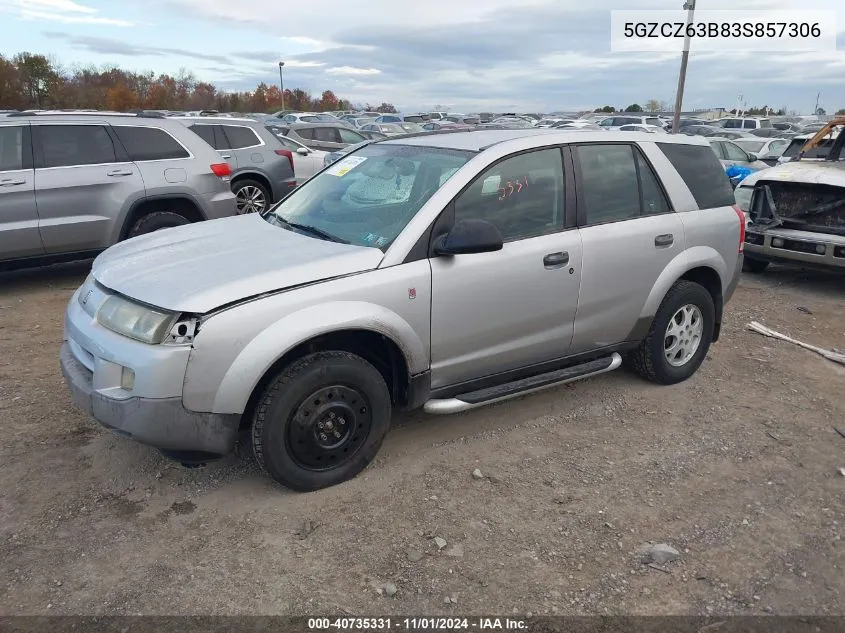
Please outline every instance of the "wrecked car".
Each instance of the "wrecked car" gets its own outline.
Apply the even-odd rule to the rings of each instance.
[[[805,141],[801,150],[787,163],[750,175],[742,181],[735,191],[737,205],[746,213],[747,223],[744,270],[751,272],[762,272],[773,262],[789,262],[832,269],[845,270],[845,157],[843,153],[845,134],[839,133],[845,125],[845,116],[831,121],[813,137]]]

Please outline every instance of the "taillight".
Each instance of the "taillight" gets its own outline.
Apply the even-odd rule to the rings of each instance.
[[[734,205],[733,208],[737,214],[739,218],[740,224],[740,233],[738,251],[739,253],[743,253],[745,239],[746,233],[746,219],[744,213],[738,206]]]
[[[278,155],[287,157],[289,161],[292,171],[294,168],[293,154],[291,150],[284,149],[278,149],[274,151]]]
[[[210,165],[211,171],[217,176],[221,178],[231,176],[231,168],[229,164],[224,162]]]

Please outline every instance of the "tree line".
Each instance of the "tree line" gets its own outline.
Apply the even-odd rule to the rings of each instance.
[[[220,112],[275,112],[282,109],[282,93],[279,87],[261,82],[254,90],[237,92],[219,90],[212,83],[200,81],[190,71],[183,69],[175,76],[145,72],[141,73],[123,70],[116,67],[98,68],[92,66],[66,69],[43,55],[25,52],[9,57],[0,55],[0,109],[22,110],[27,109],[99,109],[123,112],[142,109],[153,110],[216,110]],[[354,104],[327,89],[317,97],[302,88],[284,90],[284,109],[297,111],[365,110],[383,112],[396,112],[394,105],[384,102],[379,105]]]

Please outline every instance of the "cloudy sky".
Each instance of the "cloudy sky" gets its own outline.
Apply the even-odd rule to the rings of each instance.
[[[51,55],[69,68],[76,64],[117,65],[127,69],[174,73],[183,67],[225,89],[252,89],[259,81],[278,83],[278,60],[285,59],[285,87],[302,87],[316,93],[327,88],[356,102],[390,102],[405,110],[444,108],[456,111],[498,110],[545,111],[590,108],[606,104],[618,106],[655,99],[673,102],[679,62],[674,53],[611,53],[609,31],[611,9],[679,8],[680,0],[358,0],[141,0],[0,0],[0,53],[35,52]],[[845,4],[840,0],[806,0],[801,8],[839,9],[837,51],[794,53],[692,52],[683,109],[734,105],[740,93],[749,105],[764,104],[809,113],[821,91],[820,105],[830,111],[845,107]],[[744,0],[743,9],[795,8],[791,0]],[[737,8],[733,0],[699,0],[697,9]]]

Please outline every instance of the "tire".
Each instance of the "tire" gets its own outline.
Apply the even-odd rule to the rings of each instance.
[[[746,255],[743,261],[743,266],[742,268],[743,272],[747,272],[755,274],[763,273],[769,266],[770,262],[762,260],[750,258]]]
[[[371,462],[377,453],[388,430],[392,411],[390,394],[383,377],[369,362],[351,353],[335,351],[314,353],[296,361],[282,370],[268,385],[258,401],[252,424],[252,443],[255,459],[268,475],[280,484],[297,491],[311,491],[332,486],[355,477]]]
[[[254,213],[260,213],[267,209],[272,203],[272,197],[266,186],[261,183],[254,180],[246,179],[240,180],[233,184],[231,188],[236,197],[237,214]]]
[[[713,299],[708,291],[698,283],[682,280],[675,283],[670,289],[661,304],[653,320],[648,334],[637,349],[626,357],[628,365],[643,377],[655,383],[666,385],[679,383],[691,377],[702,363],[710,347],[715,326],[715,311]],[[695,339],[689,335],[698,329],[694,324],[696,309],[700,322],[700,332],[697,345],[677,346],[678,353],[671,364],[667,355],[666,344],[674,342],[668,330],[671,321],[675,319],[675,327],[677,332],[679,310],[688,308],[692,308],[679,318],[684,319],[692,316],[692,321],[682,321],[690,324],[685,336],[689,340]],[[689,353],[694,347],[694,352],[688,355],[682,353],[685,348]]]
[[[167,228],[184,225],[190,222],[186,217],[178,213],[172,212],[154,212],[145,215],[138,219],[132,226],[126,237],[130,238]]]

